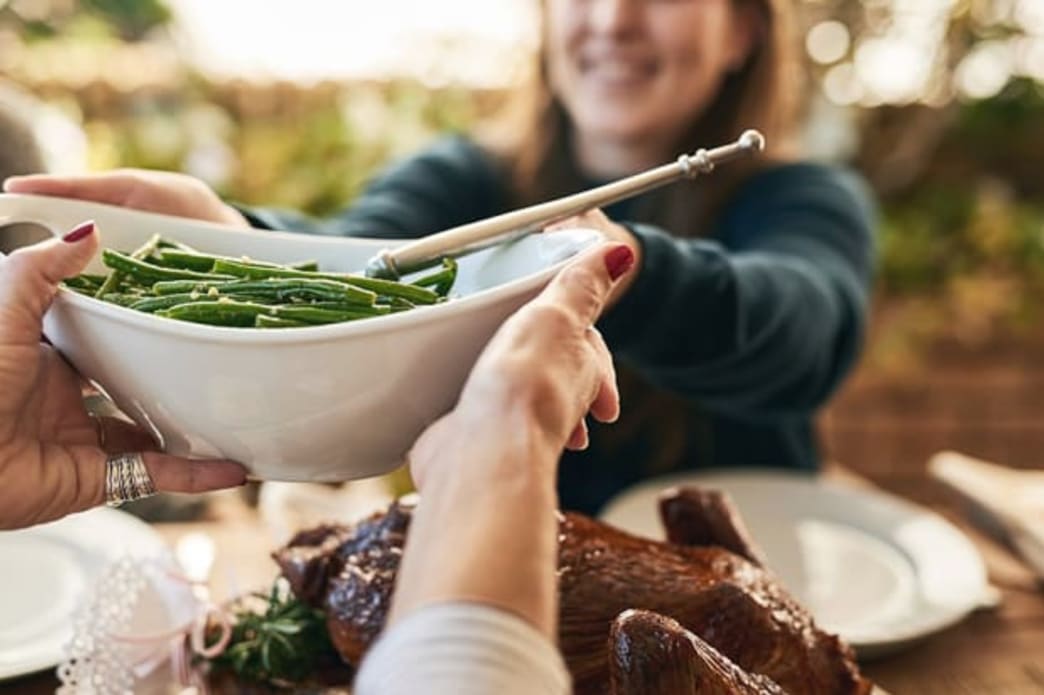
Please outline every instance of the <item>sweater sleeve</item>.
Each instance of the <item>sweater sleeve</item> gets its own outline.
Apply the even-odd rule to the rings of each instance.
[[[533,627],[518,617],[490,606],[457,602],[425,606],[390,628],[364,658],[353,688],[356,695],[390,695],[423,693],[431,695],[567,695],[571,690],[569,674],[557,649]]]
[[[327,235],[398,239],[419,237],[502,212],[505,203],[501,173],[488,155],[466,138],[457,136],[441,139],[419,154],[392,164],[374,180],[351,206],[335,216],[325,219],[316,219],[288,210],[237,207],[254,227]]]
[[[856,177],[822,165],[801,164],[777,167],[754,178],[737,195],[722,216],[715,240],[679,239],[654,226],[629,224],[644,249],[643,266],[631,290],[599,325],[609,344],[619,358],[659,386],[698,400],[707,407],[750,420],[805,417],[829,396],[853,363],[862,342],[873,262],[873,212],[869,197]]]

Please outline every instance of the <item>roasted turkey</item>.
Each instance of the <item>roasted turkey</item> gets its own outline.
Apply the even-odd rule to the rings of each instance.
[[[870,684],[860,676],[851,650],[836,637],[823,632],[763,565],[761,556],[725,495],[697,488],[665,490],[660,501],[660,514],[668,535],[665,543],[637,537],[582,515],[564,512],[560,517],[558,578],[560,590],[559,644],[579,695],[638,695],[726,693],[856,695],[870,692]],[[273,555],[298,598],[324,610],[331,639],[345,662],[356,666],[383,627],[412,513],[412,503],[402,501],[354,526],[325,526],[300,533]]]

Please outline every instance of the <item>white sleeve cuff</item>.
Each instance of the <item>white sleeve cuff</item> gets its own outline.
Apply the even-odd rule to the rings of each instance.
[[[426,606],[406,617],[382,635],[364,659],[353,686],[354,695],[390,695],[424,693],[431,695],[567,695],[572,691],[570,677],[559,652],[538,630],[520,618],[500,609],[476,603],[452,602]]]

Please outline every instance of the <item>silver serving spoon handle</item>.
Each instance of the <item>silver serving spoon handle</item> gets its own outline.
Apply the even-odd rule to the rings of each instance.
[[[391,249],[384,249],[368,261],[365,271],[367,276],[380,278],[397,279],[404,275],[436,265],[445,257],[458,257],[525,236],[556,222],[645,192],[682,179],[689,179],[712,172],[718,165],[757,154],[764,150],[766,139],[756,130],[746,130],[735,142],[708,150],[701,149],[691,155],[681,155],[676,161],[578,193],[449,229]]]

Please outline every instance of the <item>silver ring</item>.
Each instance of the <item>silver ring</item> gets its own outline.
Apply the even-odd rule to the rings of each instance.
[[[156,494],[156,489],[145,463],[141,453],[125,453],[111,456],[106,460],[105,491],[105,501],[108,506],[116,507],[128,502]]]

